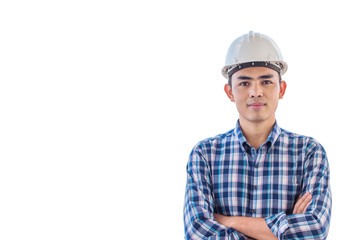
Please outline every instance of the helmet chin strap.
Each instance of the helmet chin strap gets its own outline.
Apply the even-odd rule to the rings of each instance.
[[[228,72],[228,78],[231,79],[231,76],[236,72],[242,69],[248,68],[251,67],[266,67],[271,69],[274,70],[280,74],[281,68],[283,66],[278,66],[278,64],[281,65],[281,63],[273,64],[275,63],[259,61],[253,61],[255,62],[250,62],[239,64],[232,68]]]

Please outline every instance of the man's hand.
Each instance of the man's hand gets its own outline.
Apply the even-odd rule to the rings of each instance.
[[[217,222],[227,227],[232,227],[232,218],[230,217],[219,214],[214,214],[214,217]]]
[[[304,196],[299,197],[299,198],[296,203],[293,210],[293,214],[298,214],[305,213],[307,208],[311,203],[312,195],[311,196],[308,192],[303,195]]]
[[[214,214],[214,217],[217,222],[229,228],[231,228],[230,227],[247,236],[249,240],[257,239],[268,240],[277,240],[277,238],[268,227],[266,223],[264,218],[247,217],[235,216],[225,216],[218,214]]]

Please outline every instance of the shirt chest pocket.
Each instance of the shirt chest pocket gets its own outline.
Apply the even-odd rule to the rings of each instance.
[[[281,186],[283,193],[284,193],[289,196],[292,195],[297,195],[301,190],[302,182],[302,178],[303,177],[294,175],[292,176],[284,176],[281,182]]]
[[[301,185],[302,185],[302,177],[300,176],[293,176],[292,179],[292,184],[296,186]]]

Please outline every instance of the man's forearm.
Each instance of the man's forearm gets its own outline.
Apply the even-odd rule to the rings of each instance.
[[[272,239],[278,239],[272,232],[268,226],[264,218],[245,217],[239,216],[225,216],[218,214],[214,214],[215,220],[219,223],[227,227],[232,228],[243,234],[255,239],[263,240]],[[298,198],[293,210],[292,214],[298,214],[305,213],[307,208],[311,202],[312,196],[310,193],[307,193]]]
[[[246,235],[252,238],[262,240],[276,240],[277,238],[272,232],[267,225],[264,218],[244,217],[237,216],[231,217],[215,214],[215,219],[221,224],[225,225],[226,227],[230,227],[236,230],[241,233]]]
[[[244,217],[234,217],[232,225],[233,225],[232,228],[246,235],[255,239],[264,240],[268,240],[266,239],[273,240],[277,239],[277,238],[272,232],[267,225],[264,218]]]

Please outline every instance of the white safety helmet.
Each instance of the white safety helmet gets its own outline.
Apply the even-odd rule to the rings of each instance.
[[[283,61],[282,56],[280,50],[274,41],[268,36],[250,31],[249,33],[241,36],[233,41],[229,48],[225,61],[225,65],[222,69],[222,74],[226,79],[230,78],[232,74],[243,68],[250,67],[261,66],[268,67],[278,72],[282,75],[287,71],[287,63]]]

